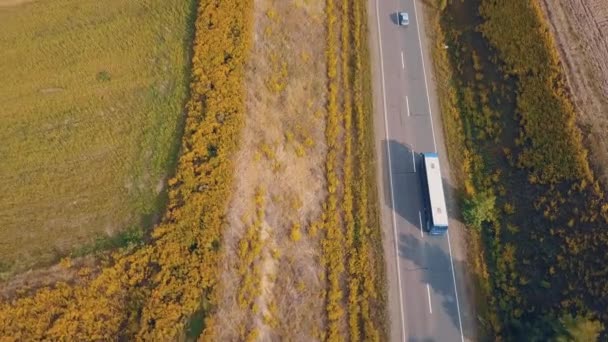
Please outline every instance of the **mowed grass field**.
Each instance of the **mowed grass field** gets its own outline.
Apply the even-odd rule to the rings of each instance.
[[[0,279],[30,268],[48,264],[65,255],[92,249],[105,239],[116,240],[126,233],[140,232],[154,221],[163,203],[164,180],[172,167],[178,147],[182,113],[187,90],[193,0],[144,0],[134,1],[112,0],[48,0],[30,2],[11,6],[0,3],[0,143]]]

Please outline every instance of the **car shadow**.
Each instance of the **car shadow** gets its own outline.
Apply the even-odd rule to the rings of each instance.
[[[389,18],[393,24],[398,25],[399,25],[399,21],[398,12],[394,12],[389,14]]]

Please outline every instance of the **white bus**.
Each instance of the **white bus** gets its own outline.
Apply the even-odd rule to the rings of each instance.
[[[425,209],[424,221],[427,232],[432,235],[442,235],[448,230],[448,215],[446,205],[438,156],[437,153],[421,153],[422,163],[421,177],[422,179],[422,187]]]

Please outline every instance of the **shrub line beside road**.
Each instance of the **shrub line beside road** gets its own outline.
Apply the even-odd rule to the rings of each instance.
[[[327,0],[326,5],[327,24],[328,94],[328,114],[326,132],[328,151],[326,169],[329,195],[325,207],[325,237],[323,241],[328,283],[327,307],[328,323],[326,338],[331,341],[343,340],[347,333],[343,328],[348,327],[349,340],[366,340],[377,341],[387,335],[386,330],[384,266],[375,182],[373,170],[373,140],[371,125],[370,67],[368,57],[365,7],[358,1],[346,0]],[[340,43],[340,55],[336,50]]]

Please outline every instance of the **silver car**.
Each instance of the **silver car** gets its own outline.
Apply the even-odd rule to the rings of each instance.
[[[399,12],[398,15],[398,21],[400,26],[408,26],[409,24],[409,16],[407,12]]]

